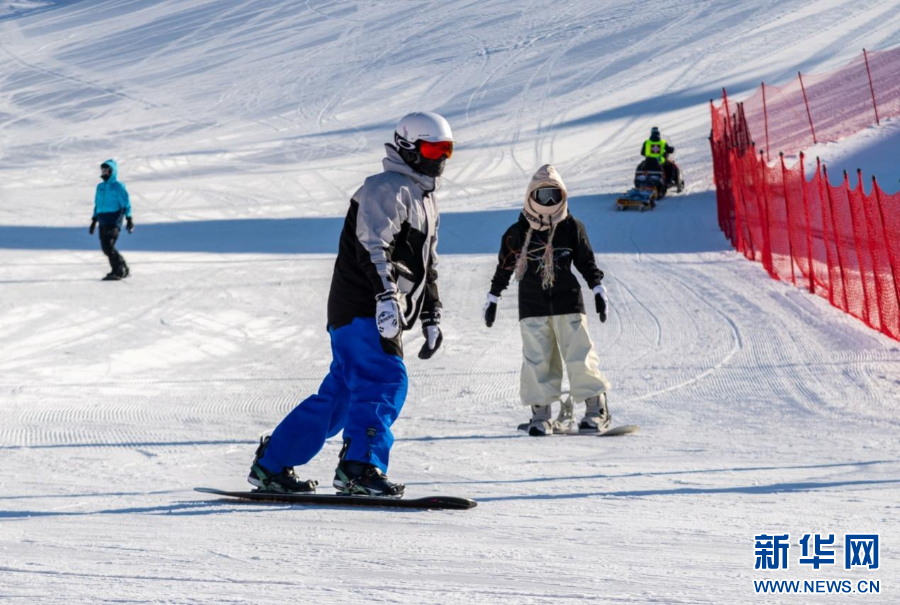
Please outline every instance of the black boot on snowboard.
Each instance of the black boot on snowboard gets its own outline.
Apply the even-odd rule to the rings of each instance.
[[[277,474],[260,465],[259,461],[263,456],[270,440],[270,436],[266,436],[260,439],[260,444],[256,452],[248,479],[249,483],[257,487],[258,491],[278,493],[312,493],[316,491],[317,481],[313,480],[301,480],[296,476],[292,467],[284,467]]]
[[[382,496],[398,498],[403,496],[405,488],[404,484],[391,482],[385,474],[377,467],[371,464],[345,459],[350,442],[348,439],[343,446],[333,482],[333,486],[337,489],[339,494],[348,495]]]

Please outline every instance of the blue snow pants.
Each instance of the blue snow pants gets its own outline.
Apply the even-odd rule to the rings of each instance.
[[[311,395],[291,411],[274,430],[264,456],[259,462],[265,468],[278,473],[282,468],[305,465],[321,450],[326,440],[343,430],[343,439],[351,441],[345,459],[373,464],[385,473],[388,467],[390,450],[394,441],[390,428],[399,415],[407,395],[408,377],[402,357],[384,352],[374,318],[356,318],[350,324],[334,329],[329,328],[333,358],[329,373],[323,381],[317,394]]]

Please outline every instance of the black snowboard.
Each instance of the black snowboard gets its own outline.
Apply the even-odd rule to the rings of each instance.
[[[436,509],[463,510],[473,508],[478,505],[476,501],[466,498],[447,496],[433,496],[411,499],[355,495],[351,496],[343,495],[309,493],[311,494],[295,493],[290,494],[253,491],[225,491],[211,488],[197,487],[193,489],[198,492],[261,502],[275,502],[305,505],[336,506],[353,506],[422,509]]]
[[[591,431],[587,431],[576,433],[555,433],[547,436],[591,436],[608,437],[624,435],[638,432],[641,428],[637,425],[621,425],[610,428],[603,432]],[[530,423],[526,422],[518,425],[517,430],[527,432]]]

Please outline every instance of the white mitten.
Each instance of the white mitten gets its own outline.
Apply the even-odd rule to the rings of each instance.
[[[379,331],[382,337],[389,339],[395,338],[401,332],[401,325],[400,310],[396,293],[388,290],[380,294],[376,298],[376,323]]]

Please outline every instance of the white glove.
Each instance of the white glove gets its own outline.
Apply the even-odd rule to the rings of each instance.
[[[379,294],[376,298],[376,323],[381,336],[388,339],[393,339],[400,333],[401,327],[400,310],[396,293],[389,290]]]

